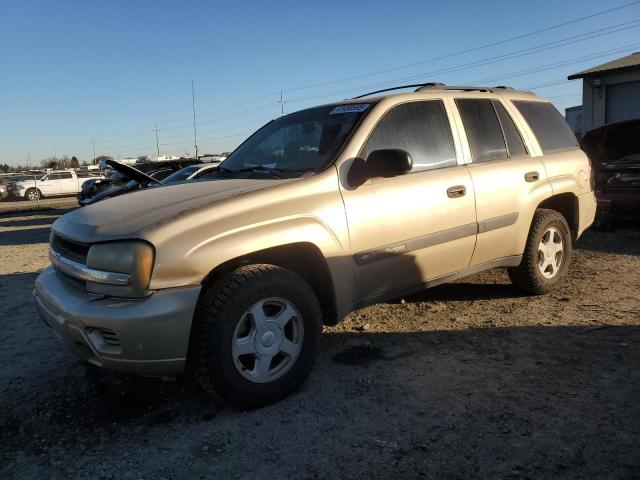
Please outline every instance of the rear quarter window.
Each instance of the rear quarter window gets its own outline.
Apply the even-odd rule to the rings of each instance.
[[[543,152],[549,152],[557,150],[570,149],[578,148],[578,143],[574,134],[562,116],[551,103],[545,102],[517,101],[513,101],[514,105],[522,115],[535,135]]]

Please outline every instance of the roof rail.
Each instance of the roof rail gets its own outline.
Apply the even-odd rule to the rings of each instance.
[[[393,87],[388,88],[374,91],[353,97],[352,99],[357,99],[379,93],[396,90],[408,88],[424,87],[430,85],[437,86],[435,85],[442,86],[445,84],[432,82],[433,83],[412,84]]]
[[[449,86],[442,84],[427,84],[417,89],[416,92],[434,89],[441,90],[471,91],[492,92],[498,89],[504,90],[506,89],[513,90],[513,88],[505,86],[488,87],[476,86],[455,86],[453,85]]]
[[[449,86],[443,83],[435,82],[428,82],[428,83],[404,85],[379,90],[353,97],[353,99],[357,99],[379,93],[380,93],[408,88],[416,88],[415,92],[434,90],[446,90],[469,91],[494,92],[496,90],[515,90],[511,87],[507,86],[483,87],[475,86]]]

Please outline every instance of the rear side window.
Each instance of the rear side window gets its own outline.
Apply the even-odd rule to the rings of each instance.
[[[71,173],[60,173],[59,176],[60,179],[69,179],[73,178]]]
[[[551,103],[546,102],[512,101],[527,122],[537,139],[543,152],[565,149],[577,148],[577,141],[575,136],[562,116]]]
[[[412,172],[428,170],[452,166],[457,164],[451,129],[443,102],[436,100],[406,103],[394,107],[384,115],[371,134],[366,143],[361,156],[366,159],[369,154],[375,150],[382,149],[402,149],[409,153],[413,162]]]
[[[525,155],[527,152],[521,137],[512,119],[500,101],[494,101],[493,104],[495,108],[504,133],[504,137],[507,145],[508,153],[511,156]]]
[[[474,162],[482,162],[506,158],[508,155],[503,134],[494,108],[490,99],[456,99],[456,104],[462,119]]]

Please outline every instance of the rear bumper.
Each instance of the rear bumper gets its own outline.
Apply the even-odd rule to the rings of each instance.
[[[35,301],[40,316],[56,333],[71,351],[83,360],[108,369],[144,375],[176,375],[184,372],[193,315],[200,291],[200,286],[161,290],[144,299],[138,300],[126,300],[89,294],[65,282],[51,266],[37,277],[34,293]]]
[[[578,227],[577,238],[581,236],[584,231],[592,225],[594,221],[596,212],[596,198],[594,192],[589,192],[578,196],[579,218],[579,223]]]

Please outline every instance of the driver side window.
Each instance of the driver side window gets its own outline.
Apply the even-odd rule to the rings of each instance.
[[[383,116],[367,140],[360,155],[361,159],[366,159],[372,151],[382,149],[402,149],[409,153],[413,162],[412,172],[416,172],[453,166],[457,164],[454,144],[449,122],[443,102],[438,100],[405,103],[394,107]]]

